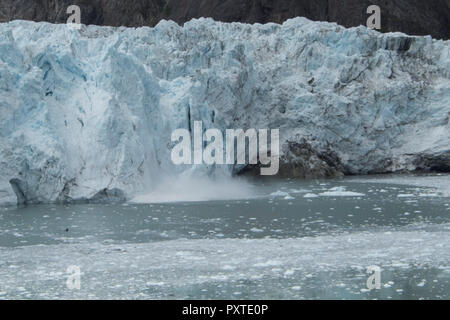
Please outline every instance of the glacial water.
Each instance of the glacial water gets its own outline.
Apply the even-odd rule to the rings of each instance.
[[[176,202],[108,204],[47,205],[0,208],[0,299],[259,299],[450,299],[450,175],[410,175],[361,177],[327,180],[261,180],[249,181],[253,196],[244,199],[191,202]],[[371,274],[366,271],[369,266],[379,266],[381,288],[369,290],[366,283]],[[69,289],[66,284],[70,265],[80,269],[80,289]]]

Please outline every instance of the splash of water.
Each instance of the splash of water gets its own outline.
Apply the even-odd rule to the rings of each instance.
[[[179,176],[175,177],[167,177],[160,183],[149,193],[140,195],[131,200],[132,203],[138,203],[142,204],[147,203],[189,202],[212,201],[246,199],[253,198],[257,196],[254,186],[246,180],[240,178],[222,177],[206,177]]]

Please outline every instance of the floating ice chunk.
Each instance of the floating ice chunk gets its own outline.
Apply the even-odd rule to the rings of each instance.
[[[423,193],[419,194],[419,197],[439,197],[440,195],[436,193]]]
[[[290,276],[294,275],[295,271],[291,269],[289,269],[285,271],[284,274],[286,276]]]
[[[342,186],[337,186],[339,187],[334,187],[325,192],[319,193],[319,196],[327,196],[338,197],[343,196],[356,197],[365,196],[365,194],[361,193],[352,192],[350,191],[346,191],[346,187]]]
[[[286,200],[291,200],[295,199],[295,198],[291,196],[288,192],[283,192],[285,191],[278,190],[278,191],[271,193],[270,196],[275,197],[283,197],[285,201]]]
[[[279,190],[278,191],[271,193],[270,196],[275,197],[285,197],[290,196],[289,193]]]
[[[344,192],[346,191],[346,187],[342,186],[337,186],[339,187],[334,187],[329,189],[329,191],[336,192]]]
[[[418,287],[422,287],[425,286],[426,282],[425,278],[424,280],[423,280],[419,283],[417,285]]]
[[[304,195],[304,198],[316,198],[319,196],[313,193],[308,193]]]
[[[290,192],[296,194],[303,193],[307,193],[311,192],[311,190],[301,189],[290,189]]]
[[[361,197],[366,195],[362,193],[353,192],[349,191],[326,191],[328,192],[319,193],[319,196],[323,196],[340,197]]]

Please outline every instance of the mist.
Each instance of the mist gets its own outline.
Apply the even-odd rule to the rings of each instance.
[[[235,200],[255,198],[257,194],[255,187],[249,182],[243,178],[219,177],[205,177],[179,176],[177,177],[170,177],[166,178],[154,188],[151,192],[142,194],[131,200],[132,203],[138,203],[142,204],[149,203],[191,202],[230,200]]]

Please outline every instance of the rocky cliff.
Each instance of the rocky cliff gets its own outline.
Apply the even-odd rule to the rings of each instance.
[[[263,23],[272,22],[281,23],[290,18],[301,16],[306,17],[312,20],[335,22],[347,27],[365,25],[368,17],[366,10],[369,5],[379,5],[382,13],[382,31],[387,32],[399,31],[413,35],[429,35],[439,39],[450,39],[450,0],[433,0],[429,1],[417,0],[297,0],[129,0],[125,1],[119,0],[0,0],[0,22],[10,21],[14,19],[20,19],[64,23],[67,19],[66,9],[69,5],[76,4],[82,8],[82,23],[89,24],[116,26],[154,26],[162,19],[173,20],[181,24],[194,18],[205,17],[211,17],[219,21],[230,22]]]

